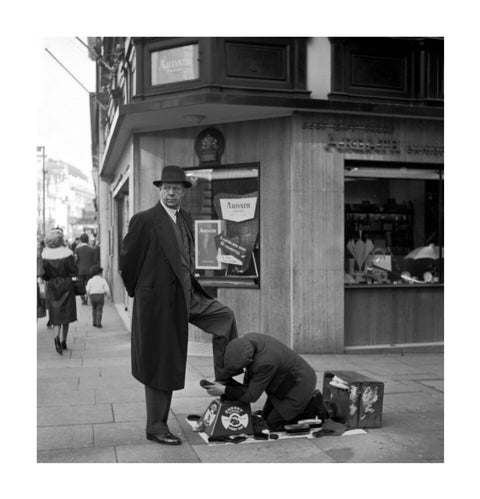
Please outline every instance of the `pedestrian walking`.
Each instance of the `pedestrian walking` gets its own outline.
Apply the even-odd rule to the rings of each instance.
[[[77,320],[75,294],[73,284],[71,277],[75,276],[78,272],[78,268],[74,260],[73,252],[68,248],[64,246],[63,231],[57,228],[52,230],[46,239],[46,246],[43,250],[41,255],[43,267],[43,278],[46,282],[46,298],[48,306],[49,316],[49,321],[55,328],[54,344],[57,352],[61,355],[67,347],[66,342],[70,323]],[[60,341],[60,333],[62,333],[62,338]]]
[[[264,334],[256,333],[248,333],[239,338],[235,339],[226,347],[224,363],[225,369],[233,374],[237,373],[239,369],[245,369],[245,376],[242,384],[232,380],[225,385],[216,382],[207,387],[208,393],[213,396],[221,396],[226,400],[237,400],[247,403],[256,402],[264,392],[268,395],[262,411],[262,416],[270,430],[277,431],[282,431],[287,424],[294,424],[303,419],[317,418],[324,420],[330,417],[330,413],[325,405],[320,391],[316,389],[317,380],[315,371],[302,357],[275,338]]]
[[[43,279],[44,270],[43,267],[43,262],[41,256],[42,251],[45,246],[45,242],[43,240],[38,243],[37,249],[37,319],[45,317],[47,315],[46,311],[45,292],[45,283]]]
[[[94,252],[93,248],[89,244],[89,238],[88,234],[84,233],[80,235],[80,242],[76,246],[74,251],[76,256],[76,259],[79,270],[78,274],[78,278],[83,284],[85,287],[87,282],[90,277],[90,270],[94,263]],[[86,295],[81,295],[81,300],[83,305],[87,305],[88,300]]]
[[[103,270],[99,265],[94,265],[91,269],[90,273],[92,277],[88,281],[86,287],[87,296],[89,297],[92,308],[92,312],[93,326],[95,327],[102,328],[102,319],[105,296],[109,298],[111,297],[110,289],[108,283],[102,276]]]
[[[146,435],[147,439],[166,445],[180,445],[181,439],[170,432],[167,422],[173,390],[184,389],[188,336],[188,321],[213,336],[212,342],[215,374],[216,379],[225,379],[223,360],[226,345],[237,336],[236,322],[232,310],[214,298],[210,297],[194,276],[194,240],[191,215],[180,206],[186,190],[192,183],[187,180],[183,169],[177,166],[165,166],[162,171],[161,179],[152,183],[159,188],[160,201],[150,209],[136,214],[130,220],[128,231],[123,241],[119,266],[122,278],[129,296],[134,297],[132,323],[131,351],[133,376],[145,385],[147,414]]]

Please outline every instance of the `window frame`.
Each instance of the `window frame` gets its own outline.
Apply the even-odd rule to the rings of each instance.
[[[199,166],[184,168],[188,179],[189,173],[193,173],[208,170],[226,170],[257,169],[257,177],[251,177],[257,179],[257,196],[256,215],[258,226],[258,232],[256,237],[256,241],[252,250],[253,264],[256,270],[257,276],[236,276],[228,275],[228,267],[224,276],[215,275],[211,276],[199,275],[199,271],[195,268],[195,276],[202,285],[209,288],[231,288],[254,289],[260,289],[261,268],[260,266],[261,246],[260,242],[261,238],[260,226],[261,206],[260,177],[261,168],[259,162],[253,162],[251,163],[217,164],[213,165],[204,164]],[[215,209],[212,197],[212,209],[215,214]],[[194,225],[196,220],[202,220],[201,218],[195,219],[192,214]],[[185,208],[189,209],[188,204],[183,204]]]
[[[398,279],[399,282],[381,283],[370,284],[370,283],[345,283],[345,288],[377,287],[436,286],[444,286],[444,227],[445,223],[444,212],[444,163],[427,164],[419,163],[375,162],[353,160],[345,160],[344,178],[372,179],[409,180],[436,180],[438,183],[438,244],[441,255],[438,261],[438,282],[409,282]],[[348,256],[346,227],[347,219],[346,206],[347,208],[346,189],[344,187],[344,262]],[[346,268],[345,274],[349,273]]]

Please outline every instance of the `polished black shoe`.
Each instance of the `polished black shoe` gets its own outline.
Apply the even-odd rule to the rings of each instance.
[[[63,354],[63,350],[59,339],[58,337],[55,337],[54,341],[55,345],[55,348],[58,354],[59,353],[61,355]]]
[[[62,341],[61,344],[63,350],[67,350],[67,348],[66,341]]]
[[[159,435],[148,433],[146,433],[146,436],[147,440],[150,440],[160,444],[169,445],[179,445],[182,443],[181,439],[177,436],[173,434],[169,432],[164,434]]]

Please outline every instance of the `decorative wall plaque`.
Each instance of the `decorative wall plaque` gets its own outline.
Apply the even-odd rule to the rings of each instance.
[[[225,141],[223,135],[215,128],[207,128],[198,135],[195,144],[195,151],[200,160],[200,164],[216,163],[220,163],[225,147]]]

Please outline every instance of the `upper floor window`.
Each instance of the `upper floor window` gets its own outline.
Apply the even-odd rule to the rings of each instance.
[[[151,85],[159,85],[194,80],[199,78],[198,44],[191,44],[177,47],[159,50],[151,52]]]

